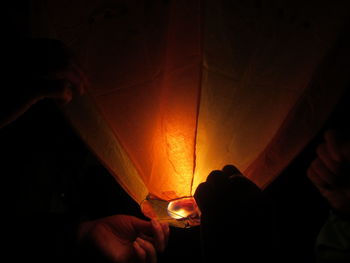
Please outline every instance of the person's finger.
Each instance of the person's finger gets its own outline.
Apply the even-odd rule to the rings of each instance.
[[[153,219],[151,221],[153,229],[154,236],[156,249],[161,252],[164,251],[165,247],[165,234],[161,225],[157,220]]]
[[[322,177],[320,177],[318,173],[310,167],[307,172],[307,175],[310,180],[315,186],[323,197],[324,197],[329,201],[332,206],[335,205],[330,201],[332,200],[334,196],[334,192],[330,186],[324,181]]]
[[[111,224],[101,221],[94,224],[87,233],[88,237],[88,242],[93,242],[90,244],[94,245],[99,253],[102,257],[108,259],[108,262],[125,262],[121,260],[124,258],[123,252],[119,251],[121,244],[120,240],[117,239],[110,225]]]
[[[143,233],[140,233],[138,236],[141,238],[154,244],[155,243],[155,239],[151,236],[147,235]]]
[[[314,160],[311,165],[312,170],[316,172],[321,179],[326,183],[325,186],[329,188],[335,187],[337,183],[337,179],[336,177],[327,167],[321,160],[321,159],[318,158]]]
[[[157,261],[157,253],[155,248],[152,243],[138,237],[135,241],[134,245],[136,252],[140,259],[144,262],[156,263]],[[139,247],[136,245],[140,245],[139,246],[141,249],[135,248],[135,247]],[[141,252],[141,250],[142,248],[143,252]]]
[[[340,146],[337,140],[336,132],[332,130],[328,130],[330,131],[326,131],[324,136],[326,143],[326,145],[332,159],[337,162],[341,162],[343,158],[342,157]]]
[[[316,151],[318,156],[320,159],[329,170],[331,172],[336,175],[337,174],[339,173],[340,165],[339,163],[334,160],[331,156],[330,152],[329,152],[327,147],[326,144],[321,144],[317,149]]]
[[[148,236],[153,236],[153,229],[151,221],[142,220],[142,219],[135,217],[130,217],[131,223],[133,228],[135,231],[136,235],[140,235],[142,233]]]
[[[237,176],[233,176],[231,177],[227,186],[227,190],[231,193],[228,198],[232,204],[234,203],[239,204],[239,203],[258,202],[258,200],[262,199],[261,195],[262,191],[255,183],[246,177],[242,175],[238,176],[237,174]]]
[[[226,176],[230,177],[232,176],[239,175],[237,176],[242,176],[242,174],[239,170],[239,169],[232,165],[227,165],[225,166],[224,166],[222,170]]]
[[[133,246],[140,263],[145,263],[146,261],[147,255],[145,250],[140,246],[139,242],[137,242],[136,239],[133,243]]]
[[[307,173],[307,175],[310,180],[316,187],[320,191],[326,190],[331,188],[327,181],[324,180],[324,177],[321,177],[317,171],[318,170],[315,170],[313,165],[312,165],[308,168]]]
[[[194,197],[196,201],[198,206],[202,212],[206,210],[209,204],[212,199],[212,188],[209,184],[205,182],[206,183],[201,183],[197,188],[195,192]]]
[[[160,224],[161,224],[164,234],[165,245],[165,247],[168,243],[170,232],[169,224],[165,222],[161,222]]]
[[[206,182],[212,186],[212,187],[216,189],[219,189],[223,186],[221,185],[226,185],[228,181],[228,177],[223,171],[217,170],[213,170],[208,176],[206,180]]]

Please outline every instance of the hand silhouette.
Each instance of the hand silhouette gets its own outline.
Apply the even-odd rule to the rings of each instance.
[[[317,148],[317,158],[313,161],[308,170],[308,177],[318,189],[322,195],[326,198],[333,209],[340,214],[350,216],[350,139],[340,135],[340,133],[333,130],[329,130],[324,134],[325,142]]]
[[[153,263],[157,261],[157,252],[162,252],[166,247],[169,235],[169,224],[161,223],[155,220],[149,221],[142,220],[132,216],[124,215],[117,215],[93,221],[84,223],[80,226],[79,236],[80,243],[88,244],[89,249],[95,248],[100,256],[110,262],[124,263],[129,262],[148,262]]]

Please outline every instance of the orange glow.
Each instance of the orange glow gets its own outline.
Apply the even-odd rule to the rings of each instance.
[[[167,210],[169,215],[170,216],[175,219],[189,219],[193,221],[198,221],[199,224],[200,215],[200,211],[198,207],[194,198],[192,197],[186,197],[180,199],[174,200],[170,202],[169,202]]]
[[[193,172],[193,162],[191,158],[193,154],[192,143],[188,143],[183,135],[174,133],[170,134],[167,134],[166,138],[167,142],[167,151],[169,158],[174,170],[177,174],[181,174],[185,178],[191,177]]]

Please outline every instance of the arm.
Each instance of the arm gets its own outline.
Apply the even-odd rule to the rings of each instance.
[[[317,152],[317,157],[313,162],[308,170],[308,177],[314,184],[329,203],[332,209],[331,215],[321,230],[316,242],[316,257],[319,262],[350,262],[350,141],[348,135],[333,131],[327,131],[325,134],[325,142],[318,147]]]

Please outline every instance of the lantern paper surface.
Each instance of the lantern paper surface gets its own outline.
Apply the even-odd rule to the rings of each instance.
[[[168,209],[169,201],[192,196],[200,183],[204,181],[211,170],[220,169],[226,164],[234,164],[259,186],[263,187],[270,183],[318,131],[336,103],[348,80],[348,72],[336,69],[339,61],[327,61],[329,55],[335,47],[348,14],[345,1],[341,3],[324,4],[317,1],[264,1],[259,6],[256,1],[202,1],[198,0],[154,1],[136,1],[50,1],[44,6],[36,5],[40,19],[46,22],[47,28],[38,29],[38,35],[60,38],[78,54],[92,84],[86,94],[65,107],[65,112],[82,137],[128,193],[140,204],[147,215],[165,220],[171,220],[180,226],[188,226],[169,217]],[[323,85],[314,86],[317,81]]]

